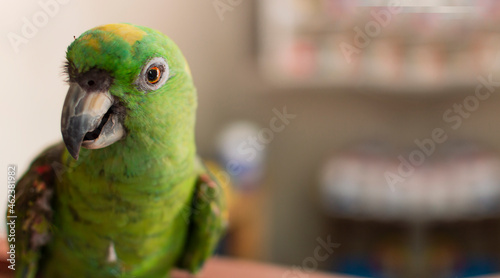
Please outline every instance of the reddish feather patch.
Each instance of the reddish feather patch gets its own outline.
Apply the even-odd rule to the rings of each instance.
[[[41,175],[42,175],[50,171],[51,171],[51,167],[48,165],[44,165],[40,166],[35,169],[38,174]]]

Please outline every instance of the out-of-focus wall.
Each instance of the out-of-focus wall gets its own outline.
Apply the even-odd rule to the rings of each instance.
[[[6,168],[9,163],[18,164],[20,176],[34,156],[48,145],[61,139],[59,125],[61,108],[67,88],[61,75],[65,49],[75,36],[96,25],[114,22],[130,22],[159,29],[174,39],[179,45],[189,61],[199,92],[197,140],[201,154],[212,155],[217,134],[225,124],[237,119],[249,119],[266,128],[273,115],[272,108],[280,110],[286,105],[288,112],[297,115],[282,133],[277,134],[269,146],[269,166],[267,170],[267,185],[272,193],[270,205],[270,258],[277,262],[300,264],[304,258],[304,250],[314,250],[322,223],[314,199],[318,168],[328,155],[344,146],[363,139],[376,138],[396,144],[410,144],[414,140],[429,137],[433,129],[445,125],[441,115],[456,102],[462,102],[465,96],[474,92],[449,92],[441,96],[405,96],[352,90],[340,91],[295,89],[291,90],[274,89],[258,74],[255,59],[255,1],[245,1],[224,15],[224,20],[220,19],[211,0],[141,1],[68,1],[26,44],[19,47],[19,53],[15,53],[7,38],[7,32],[20,33],[24,17],[30,19],[38,12],[43,11],[37,1],[1,1],[0,54],[2,65],[0,74],[2,89],[0,106],[2,135],[0,180],[6,181]],[[500,97],[494,95],[480,106],[451,137],[474,138],[500,148],[500,130],[496,123],[499,116]],[[0,189],[0,198],[5,201],[6,183]]]

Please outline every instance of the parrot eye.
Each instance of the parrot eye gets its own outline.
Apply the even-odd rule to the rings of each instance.
[[[135,83],[140,90],[147,92],[151,91],[156,90],[162,86],[168,79],[169,72],[169,68],[167,63],[165,59],[161,57],[157,57],[148,61],[148,62],[143,68]]]
[[[147,73],[147,81],[152,84],[154,84],[158,82],[160,80],[161,76],[161,72],[159,68],[155,66],[154,66],[150,68]]]

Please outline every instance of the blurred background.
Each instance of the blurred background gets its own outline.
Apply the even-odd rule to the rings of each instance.
[[[380,1],[370,0],[214,0],[118,1],[31,0],[0,2],[0,79],[2,86],[0,109],[1,135],[0,179],[6,181],[7,164],[18,165],[18,178],[42,149],[60,140],[60,113],[67,87],[62,71],[66,47],[85,30],[107,23],[127,22],[159,29],[177,42],[190,64],[199,96],[196,133],[198,152],[209,161],[221,180],[232,180],[231,227],[218,252],[230,256],[292,266],[295,272],[285,273],[283,277],[306,277],[308,271],[317,270],[368,277],[470,277],[500,272],[500,129],[497,124],[500,113],[500,2],[491,0]],[[5,201],[7,186],[0,195]]]

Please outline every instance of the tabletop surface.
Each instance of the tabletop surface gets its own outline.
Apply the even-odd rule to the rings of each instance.
[[[296,268],[273,265],[266,263],[262,263],[222,257],[213,257],[207,262],[202,271],[196,278],[281,278],[292,278],[296,277],[319,278],[356,278],[353,276],[338,275],[315,272],[293,272]],[[9,263],[6,260],[7,255],[6,240],[0,240],[0,278],[10,278],[14,277],[14,272],[7,267]],[[192,278],[194,277],[185,272],[179,271],[173,271],[171,278]],[[500,275],[492,275],[494,276],[477,277],[480,278],[500,278]]]
[[[310,273],[306,272],[302,273],[293,273],[291,268],[280,267],[272,265],[260,263],[218,257],[214,257],[207,262],[203,270],[196,278],[277,278],[299,277],[318,278],[349,278],[353,277],[346,276],[332,275],[321,273]],[[14,271],[8,269],[8,263],[3,259],[0,263],[0,278],[10,278],[14,277]],[[194,278],[189,273],[180,271],[173,271],[171,278]],[[4,258],[6,256],[2,255],[1,257]]]
[[[352,276],[336,275],[321,273],[293,273],[291,268],[281,267],[268,264],[219,257],[215,257],[208,261],[203,270],[196,278],[293,278],[297,277],[320,278],[356,278]],[[0,278],[10,278],[14,277],[14,272],[7,268],[7,264],[2,261],[0,264]],[[174,271],[171,278],[194,278],[187,273],[178,271]],[[493,276],[486,276],[480,278],[500,278],[500,275],[495,275]]]

